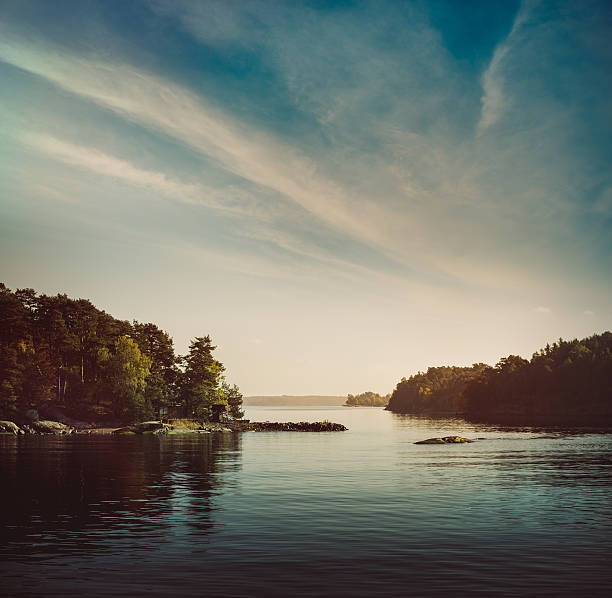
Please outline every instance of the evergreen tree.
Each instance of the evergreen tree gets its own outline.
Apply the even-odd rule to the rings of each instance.
[[[213,404],[223,404],[227,406],[227,399],[220,385],[222,381],[222,375],[225,368],[222,363],[215,359],[211,353],[216,349],[208,335],[204,337],[197,337],[191,342],[188,355],[184,358],[185,368],[180,380],[180,399],[188,416],[194,416],[206,419],[210,418],[212,412],[211,408]]]
[[[235,419],[239,419],[243,417],[245,413],[241,410],[243,403],[243,396],[236,384],[230,386],[225,380],[222,384],[222,390],[225,396],[228,406],[228,411],[231,417]]]

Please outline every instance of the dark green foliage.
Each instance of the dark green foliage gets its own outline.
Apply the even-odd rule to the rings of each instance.
[[[397,385],[391,396],[387,409],[392,411],[406,413],[440,413],[447,414],[460,412],[463,408],[462,393],[467,383],[476,377],[489,366],[483,364],[475,364],[470,367],[457,367],[453,366],[431,367],[425,372],[420,372],[407,379],[403,378]]]
[[[612,419],[612,332],[606,332],[581,340],[559,341],[535,353],[530,361],[514,355],[503,358],[493,367],[478,363],[470,368],[452,367],[436,367],[401,380],[390,398],[388,410],[407,413],[444,414],[459,413],[470,418],[504,422],[514,420],[524,422],[546,420],[568,423],[577,422],[595,422]]]
[[[0,284],[0,413],[9,416],[22,406],[24,373],[31,363],[30,355],[32,350],[31,325],[28,312],[20,300],[6,288],[4,284]]]
[[[187,355],[185,373],[178,366],[182,360],[175,355],[172,339],[155,325],[117,320],[84,299],[75,300],[61,294],[55,296],[37,295],[33,289],[23,289],[12,292],[0,283],[0,418],[10,418],[29,408],[41,408],[52,402],[81,418],[99,419],[107,416],[123,419],[158,417],[165,407],[184,400],[184,411],[196,410],[205,418],[209,404],[216,402],[224,404],[235,418],[241,417],[242,397],[237,387],[223,384],[223,365],[210,356],[213,348],[209,337],[195,339],[197,350],[202,342],[207,343],[206,350]],[[196,385],[197,372],[202,373],[201,365],[208,370],[206,376],[199,378],[200,388]],[[204,364],[199,358],[205,354]]]
[[[350,406],[385,406],[388,404],[391,394],[382,396],[376,393],[368,391],[356,395],[348,394],[345,405]]]
[[[237,385],[230,386],[225,380],[222,384],[222,390],[226,398],[228,406],[228,412],[232,418],[239,419],[244,416],[244,412],[241,410],[243,402],[243,396]]]
[[[535,353],[530,361],[514,356],[505,357],[494,367],[486,368],[479,377],[469,384],[464,392],[466,414],[475,418],[489,418],[553,416],[566,421],[612,417],[612,332],[606,332],[582,340],[560,341]]]
[[[180,382],[180,398],[187,416],[208,419],[211,415],[211,408],[213,404],[228,404],[220,387],[224,366],[211,355],[216,347],[212,345],[210,337],[205,337],[197,337],[191,342],[188,355],[184,358],[185,364],[185,370]]]
[[[177,366],[180,360],[174,353],[173,341],[167,333],[161,330],[154,324],[150,323],[144,324],[134,321],[132,328],[132,337],[136,342],[142,353],[150,359],[151,363],[145,391],[146,402],[150,405],[153,412],[156,416],[166,407],[176,400],[176,384],[181,373]]]

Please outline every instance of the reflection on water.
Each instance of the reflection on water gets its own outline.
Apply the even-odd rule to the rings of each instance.
[[[14,595],[356,596],[443,595],[460,591],[479,596],[550,595],[605,595],[612,578],[609,565],[612,526],[610,488],[612,484],[611,437],[598,431],[491,427],[452,419],[439,420],[399,416],[377,409],[294,409],[252,408],[246,416],[259,420],[295,421],[328,419],[348,425],[348,433],[260,433],[142,437],[0,437],[0,478],[2,485],[0,564],[3,593]],[[483,439],[467,445],[413,445],[416,440],[450,433]]]

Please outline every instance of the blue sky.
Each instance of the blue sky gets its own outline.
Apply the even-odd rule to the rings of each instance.
[[[86,298],[117,317],[155,322],[170,333],[182,353],[193,336],[211,333],[230,378],[248,394],[342,394],[371,390],[389,393],[400,378],[432,365],[494,362],[510,352],[526,356],[557,337],[580,337],[612,328],[612,185],[610,163],[612,152],[612,12],[606,2],[448,2],[317,2],[145,0],[130,2],[0,0],[0,253],[5,284]]]

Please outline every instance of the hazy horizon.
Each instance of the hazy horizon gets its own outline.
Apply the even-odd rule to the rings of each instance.
[[[117,318],[155,323],[174,338],[177,353],[186,353],[190,338],[210,334],[229,378],[246,396],[387,394],[401,378],[436,365],[493,364],[508,353],[526,356],[559,338],[580,338],[612,329],[612,143],[611,12],[607,2],[456,2],[441,0],[406,2],[251,2],[140,0],[129,3],[0,1],[0,280],[12,289],[30,287],[42,293],[85,298]]]

